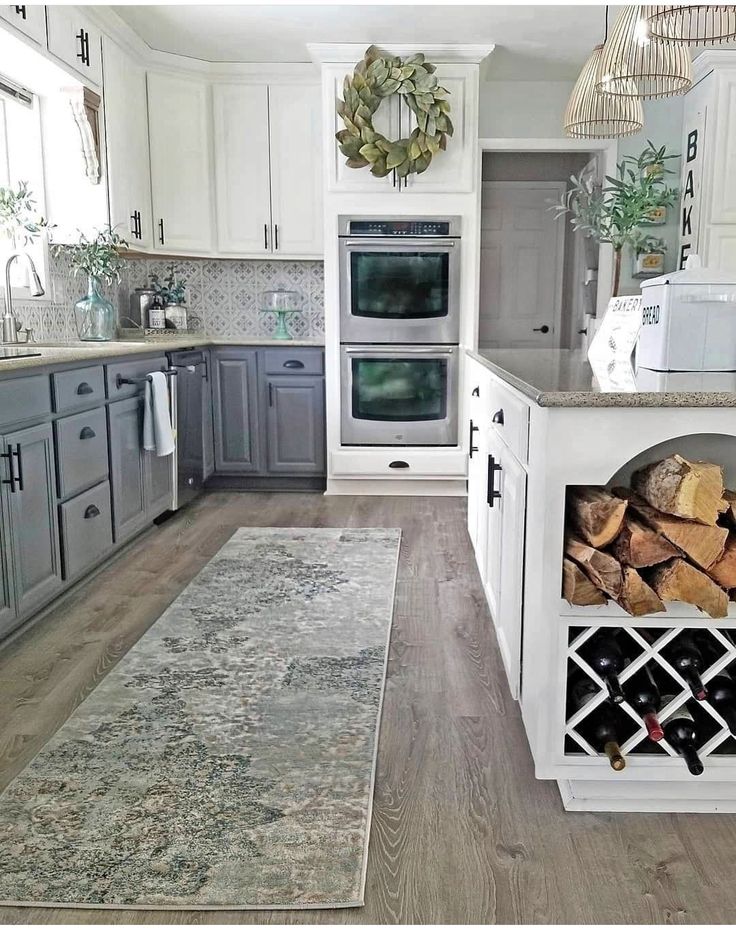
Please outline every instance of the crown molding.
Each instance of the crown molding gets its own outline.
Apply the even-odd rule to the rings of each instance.
[[[380,48],[393,56],[408,57],[420,53],[433,63],[452,63],[479,64],[493,52],[495,45],[455,44],[429,45],[380,43],[374,43]],[[312,60],[318,64],[352,64],[362,59],[368,46],[364,43],[308,43],[307,48]]]
[[[693,82],[697,83],[714,70],[718,68],[729,67],[736,68],[736,50],[726,49],[708,49],[701,52],[693,62]]]

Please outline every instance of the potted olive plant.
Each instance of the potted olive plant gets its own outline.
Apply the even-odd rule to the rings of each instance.
[[[113,305],[101,292],[102,284],[112,285],[120,282],[120,273],[125,261],[120,252],[129,244],[109,226],[90,238],[81,232],[78,244],[70,245],[57,245],[52,248],[55,255],[66,254],[69,258],[74,276],[81,274],[87,276],[87,294],[75,304],[75,321],[80,340],[99,341],[110,341],[115,334],[115,311]]]
[[[657,148],[649,140],[647,146],[639,156],[625,156],[618,165],[615,177],[607,176],[604,183],[599,182],[589,170],[570,178],[571,185],[555,208],[559,215],[570,214],[573,229],[582,231],[600,243],[610,243],[614,251],[614,271],[612,296],[618,296],[623,248],[628,245],[636,254],[640,249],[646,250],[645,241],[654,238],[639,227],[649,221],[653,211],[674,204],[679,193],[678,188],[669,186],[666,176],[674,173],[666,167],[666,162],[679,156],[667,153],[666,147]]]

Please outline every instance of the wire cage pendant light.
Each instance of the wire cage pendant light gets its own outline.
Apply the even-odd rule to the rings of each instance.
[[[623,6],[617,17],[600,58],[596,85],[601,94],[625,97],[660,98],[685,93],[692,85],[692,67],[689,52],[686,46],[656,39],[650,34],[648,19],[650,12],[656,8],[649,5]]]
[[[580,73],[567,105],[564,116],[564,130],[567,137],[599,139],[623,137],[639,132],[643,126],[643,110],[641,102],[636,96],[616,97],[600,94],[596,88],[599,61],[605,45],[601,44],[596,46]]]
[[[686,5],[655,5],[649,7],[648,20],[650,33],[653,38],[664,41],[689,45],[698,45],[717,44],[736,38],[736,5],[684,4]]]

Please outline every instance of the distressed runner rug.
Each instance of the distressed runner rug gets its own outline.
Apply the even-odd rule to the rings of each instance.
[[[360,906],[363,899],[377,741],[401,531],[394,529],[248,529],[239,529],[0,796],[0,903],[56,906],[255,909]]]

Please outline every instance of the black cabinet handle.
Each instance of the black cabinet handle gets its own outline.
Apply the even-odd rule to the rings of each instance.
[[[279,250],[279,239],[278,224],[275,224],[274,229],[274,246],[275,250]]]
[[[27,12],[26,5],[15,5],[14,9],[17,14],[20,15],[23,20],[27,20]]]
[[[100,515],[100,510],[96,505],[92,504],[86,508],[84,514],[84,518],[87,519],[94,518]]]
[[[504,425],[504,412],[502,408],[495,412],[492,418],[492,423],[500,425]]]
[[[16,484],[18,480],[15,475],[13,458],[18,455],[18,452],[14,449],[12,444],[8,444],[8,451],[1,454],[0,457],[7,459],[8,463],[9,477],[8,479],[3,479],[1,483],[10,485],[10,491],[15,494],[16,490]]]
[[[89,33],[82,28],[76,36],[80,43],[80,50],[77,54],[76,57],[80,59],[84,65],[89,67],[90,63],[89,50]]]
[[[81,382],[78,386],[76,390],[77,395],[88,395],[94,393],[94,389],[86,382]]]
[[[22,492],[24,489],[23,473],[22,454],[22,448],[20,443],[18,443],[15,452],[18,468],[17,483],[18,481],[18,490]]]
[[[542,332],[540,333],[546,334],[550,331],[550,327],[545,324],[540,327],[533,328],[533,331],[538,332]]]
[[[91,439],[97,437],[95,432],[90,426],[84,426],[80,432],[79,437],[80,440],[86,440]]]
[[[479,451],[478,447],[474,446],[473,443],[474,432],[479,431],[479,427],[474,424],[472,418],[470,421],[469,450],[469,458],[473,458],[473,453]]]
[[[303,362],[299,360],[292,359],[284,362],[283,367],[289,369],[303,369],[305,366]]]
[[[159,238],[160,244],[165,244],[164,227],[164,221],[162,217],[159,221]]]
[[[388,467],[392,469],[408,469],[410,466],[406,461],[399,460],[393,461],[389,463]]]
[[[480,396],[479,386],[477,386],[471,391],[471,396],[478,397]]]
[[[264,249],[268,250],[268,224],[264,223]]]
[[[502,470],[501,465],[497,464],[493,455],[488,455],[488,467],[487,500],[488,506],[492,508],[494,504],[494,500],[501,499],[501,492],[495,489],[495,473]]]
[[[580,329],[577,331],[579,335],[580,334],[587,335],[588,331],[587,327],[585,328]]]
[[[140,240],[142,236],[141,215],[139,211],[135,210],[131,215],[131,230],[132,234],[135,238]]]
[[[273,386],[271,382],[269,382],[268,386],[269,402],[269,406],[273,407]]]

